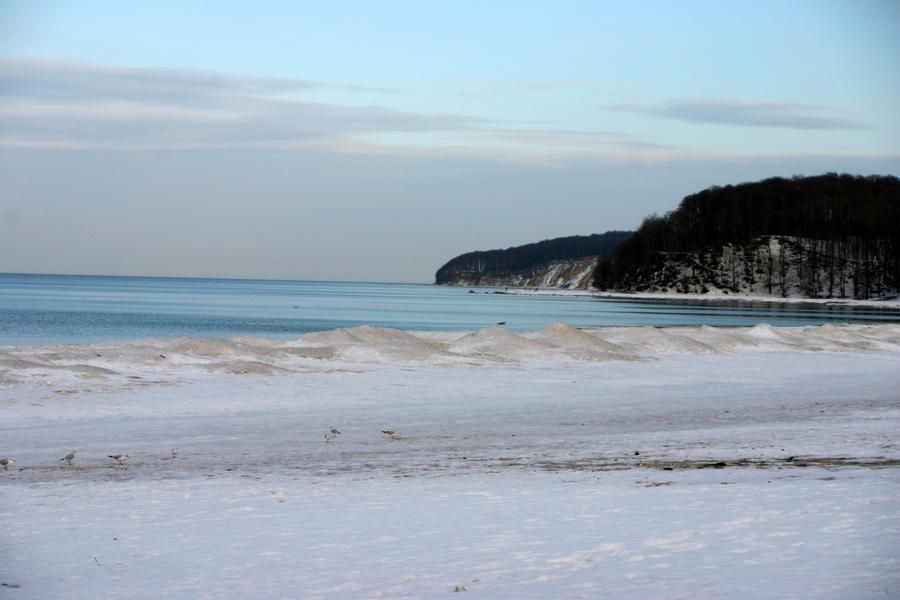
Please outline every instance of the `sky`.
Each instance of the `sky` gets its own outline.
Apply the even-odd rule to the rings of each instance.
[[[21,272],[426,282],[443,263],[465,251],[506,247],[561,236],[636,228],[645,216],[674,209],[682,197],[705,188],[771,177],[839,172],[900,175],[900,3],[891,0],[697,1],[394,1],[266,2],[0,0],[0,272]]]

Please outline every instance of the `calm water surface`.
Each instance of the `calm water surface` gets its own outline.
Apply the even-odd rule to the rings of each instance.
[[[216,337],[251,335],[291,339],[307,332],[366,324],[417,330],[472,330],[504,321],[513,330],[534,330],[559,319],[575,326],[699,325],[740,326],[765,322],[781,326],[833,323],[900,321],[900,311],[814,305],[782,305],[771,303],[713,303],[702,301],[617,300],[584,297],[524,296],[496,294],[482,288],[474,295],[464,288],[411,284],[53,275],[0,274],[0,345],[74,343],[114,339],[181,336]]]

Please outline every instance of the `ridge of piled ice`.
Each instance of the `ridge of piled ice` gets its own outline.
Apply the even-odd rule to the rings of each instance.
[[[438,357],[445,353],[445,345],[441,343],[419,337],[412,333],[401,330],[363,325],[357,327],[310,333],[303,336],[302,341],[325,347],[335,348],[344,357],[355,357],[360,359],[385,357],[409,360],[426,360]]]
[[[463,336],[449,345],[449,349],[455,353],[468,356],[478,356],[499,359],[532,358],[539,358],[548,355],[549,346],[539,341],[535,341],[510,331],[504,327],[499,325],[481,329]]]
[[[368,363],[407,362],[445,365],[532,361],[578,361],[591,362],[653,360],[666,355],[732,353],[770,351],[831,352],[900,352],[900,324],[834,325],[782,328],[761,324],[751,327],[614,327],[581,329],[556,321],[537,331],[518,333],[498,325],[470,332],[415,332],[366,325],[313,333],[288,341],[248,336],[228,339],[208,338],[141,339],[90,344],[0,348],[0,380],[3,384],[35,378],[49,382],[62,378],[95,379],[122,377],[136,379],[163,372],[219,372],[231,374],[271,374],[340,369],[342,363]]]
[[[671,334],[660,328],[649,326],[643,326],[620,332],[614,339],[621,346],[638,355],[670,353],[716,353],[716,349],[708,344],[692,338],[687,335]]]
[[[640,357],[623,347],[603,339],[598,335],[594,335],[560,321],[549,324],[536,333],[535,339],[559,349],[571,357],[591,361],[616,360],[633,360]]]

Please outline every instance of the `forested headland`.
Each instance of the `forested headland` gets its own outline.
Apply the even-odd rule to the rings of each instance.
[[[648,216],[636,232],[612,253],[598,263],[592,284],[600,290],[701,292],[715,290],[737,293],[762,293],[785,296],[870,298],[896,294],[900,285],[900,179],[892,176],[857,176],[829,173],[821,176],[767,179],[759,182],[710,188],[684,198],[676,209],[664,216]]]
[[[436,284],[465,285],[525,285],[536,277],[540,278],[542,272],[564,263],[566,267],[576,267],[584,258],[606,256],[632,234],[626,231],[610,231],[603,234],[562,237],[505,249],[469,252],[451,259],[436,272],[435,279]],[[596,261],[586,263],[590,267],[586,275],[586,284],[590,279]]]

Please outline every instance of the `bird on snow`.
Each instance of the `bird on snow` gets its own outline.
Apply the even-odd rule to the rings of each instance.
[[[0,465],[2,465],[4,469],[5,470],[9,470],[9,467],[15,464],[15,460],[14,459],[9,457],[5,457],[5,458],[0,459]]]
[[[59,460],[61,461],[64,460],[66,461],[68,465],[71,465],[73,460],[75,459],[75,455],[76,453],[74,450]]]
[[[382,434],[383,433],[389,436],[391,440],[394,440],[399,438],[400,434],[400,432],[391,430],[382,430]]]
[[[128,460],[129,456],[126,454],[121,454],[117,455],[108,455],[108,457],[113,459],[120,465],[124,465],[127,460]]]

